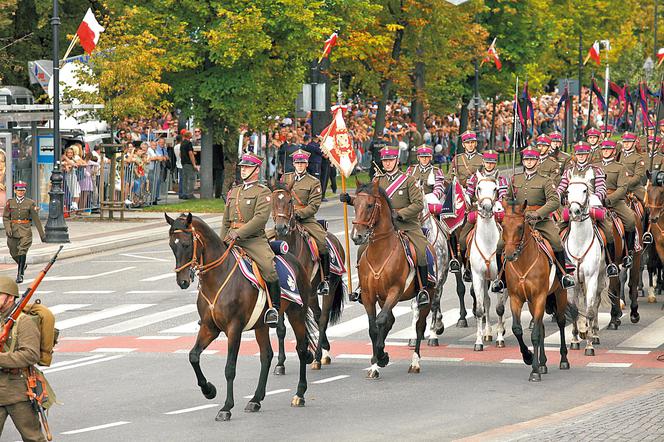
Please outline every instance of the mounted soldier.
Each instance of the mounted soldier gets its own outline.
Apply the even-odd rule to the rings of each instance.
[[[24,274],[26,267],[27,254],[32,244],[32,226],[33,224],[36,228],[43,243],[45,236],[43,227],[38,215],[38,209],[35,201],[26,197],[27,184],[22,181],[17,181],[14,185],[15,197],[7,200],[4,210],[3,217],[3,222],[5,229],[7,239],[7,243],[11,256],[18,265],[16,283],[23,282]]]
[[[552,146],[552,139],[546,135],[541,135],[537,137],[536,142],[540,155],[540,162],[538,172],[542,175],[552,180],[557,186],[560,181],[561,176],[564,169],[561,163],[551,154],[553,149]]]
[[[601,161],[600,148],[600,139],[602,132],[596,128],[592,127],[587,130],[586,135],[586,141],[590,146],[590,163]]]
[[[571,160],[571,156],[567,153],[562,151],[563,139],[563,135],[558,131],[554,131],[549,134],[549,138],[551,139],[551,148],[549,151],[549,156],[555,159],[561,165],[560,167],[561,175]]]
[[[385,191],[390,199],[393,212],[392,216],[396,229],[404,233],[413,245],[416,253],[418,276],[417,280],[421,282],[417,298],[418,305],[422,306],[429,303],[429,298],[426,288],[431,288],[432,284],[428,282],[428,275],[426,251],[428,242],[422,231],[422,227],[419,218],[424,206],[422,192],[418,187],[414,178],[401,172],[398,165],[399,148],[394,146],[388,146],[381,151],[382,166],[385,173],[373,179],[378,182],[378,186]],[[353,198],[347,193],[340,193],[340,201],[353,205]],[[355,301],[359,299],[361,287],[358,286],[357,290],[350,295],[351,301]],[[359,263],[367,244],[362,244],[358,249],[357,258]]]
[[[320,223],[315,219],[321,203],[321,183],[317,178],[307,172],[308,161],[310,154],[300,148],[292,154],[295,172],[289,172],[282,176],[282,182],[290,186],[291,193],[295,201],[294,208],[294,217],[314,240],[317,247],[324,279],[319,283],[318,295],[329,295],[329,283],[330,261],[329,252],[326,240],[327,233]]]
[[[571,181],[575,179],[580,179],[584,181],[588,184],[588,203],[591,208],[602,208],[604,200],[606,196],[606,177],[603,170],[598,166],[591,163],[590,158],[592,152],[589,144],[581,141],[574,146],[576,161],[565,170],[557,189],[558,195],[563,198]],[[615,248],[613,236],[613,228],[608,219],[604,217],[595,219],[597,225],[602,232],[608,252],[606,255],[607,265],[606,273],[610,277],[618,276],[618,267],[611,261],[615,256]],[[568,222],[564,221],[560,225],[561,229],[568,228]]]
[[[441,169],[432,165],[433,154],[433,150],[430,146],[422,145],[417,150],[417,155],[418,165],[413,165],[408,167],[406,174],[412,176],[420,185],[425,195],[433,195],[439,202],[443,199],[444,189],[444,184],[445,176]]]
[[[220,236],[227,243],[235,242],[255,262],[266,285],[272,304],[265,314],[264,322],[271,327],[276,327],[278,320],[278,313],[280,306],[281,291],[277,274],[274,263],[274,254],[268,242],[265,232],[265,226],[270,216],[271,210],[271,192],[269,188],[258,181],[262,159],[251,153],[245,153],[239,163],[242,183],[232,187],[227,194],[227,199]]]
[[[518,207],[527,202],[525,218],[540,234],[550,245],[559,264],[556,268],[556,274],[560,281],[563,288],[569,288],[574,287],[574,279],[568,274],[565,265],[566,259],[557,227],[551,218],[551,214],[560,206],[560,199],[553,181],[538,173],[538,169],[540,156],[537,150],[526,148],[522,153],[524,172],[515,174],[512,178],[511,184],[508,188],[508,195]]]

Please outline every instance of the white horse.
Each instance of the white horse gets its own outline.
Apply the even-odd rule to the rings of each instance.
[[[608,301],[605,254],[601,241],[594,232],[593,224],[590,213],[591,200],[596,197],[591,194],[591,190],[587,182],[581,179],[572,179],[567,189],[567,196],[569,211],[569,233],[564,242],[565,250],[575,265],[575,286],[572,297],[572,303],[578,307],[579,315],[573,322],[571,349],[580,349],[579,334],[586,339],[585,356],[595,356],[593,344],[599,344],[598,310],[603,297]]]
[[[501,231],[494,215],[497,200],[498,182],[492,178],[483,178],[478,181],[476,189],[477,213],[476,225],[474,234],[468,248],[470,266],[472,274],[472,288],[475,292],[476,303],[474,309],[477,325],[476,341],[474,347],[474,351],[483,351],[483,342],[493,340],[489,315],[490,302],[489,283],[498,277],[498,266],[496,260],[497,247],[501,236]],[[504,347],[504,336],[505,332],[503,316],[507,290],[503,290],[498,299],[496,310],[498,317],[496,347]]]
[[[449,262],[448,236],[442,225],[429,210],[429,202],[433,205],[440,204],[440,201],[432,194],[424,194],[424,206],[421,217],[423,227],[426,231],[427,238],[433,249],[435,260],[434,267],[437,273],[436,278],[437,282],[433,298],[431,301],[431,317],[430,334],[427,344],[430,346],[438,346],[439,344],[437,336],[442,334],[444,330],[443,318],[440,303],[442,297],[443,287],[447,279]],[[412,329],[414,334],[416,324],[419,317],[419,308],[415,299],[411,302],[412,316]],[[409,338],[409,346],[415,346],[416,338]]]

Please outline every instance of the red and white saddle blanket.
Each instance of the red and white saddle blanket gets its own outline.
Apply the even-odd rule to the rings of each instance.
[[[330,260],[330,272],[337,275],[343,275],[346,271],[345,265],[339,251],[328,236],[326,240],[329,252]],[[310,235],[306,235],[308,244],[314,261],[317,262],[319,261],[319,255],[318,248],[314,240]],[[313,274],[317,273],[314,270]]]

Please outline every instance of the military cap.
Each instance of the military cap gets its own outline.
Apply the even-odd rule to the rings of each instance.
[[[291,155],[294,163],[307,163],[310,156],[310,153],[301,149],[299,149],[296,151]]]
[[[578,154],[587,154],[591,152],[591,147],[588,143],[581,141],[580,141],[574,145],[574,152]]]
[[[19,289],[17,283],[13,279],[8,276],[0,276],[0,293],[10,295],[15,297],[19,297]]]
[[[476,133],[470,130],[468,130],[462,134],[461,137],[462,142],[477,141]]]
[[[430,146],[423,145],[418,148],[417,149],[417,156],[433,156],[433,150]]]
[[[14,183],[14,189],[17,190],[26,190],[27,188],[27,183],[26,183],[23,181],[18,181]]]
[[[482,156],[484,161],[489,162],[497,163],[498,159],[498,154],[496,151],[492,150],[487,150],[483,152]]]
[[[380,151],[381,160],[384,160],[397,159],[399,155],[399,151],[398,147],[394,146],[387,146]]]
[[[527,159],[539,159],[540,155],[539,151],[529,148],[527,148],[522,151],[522,157],[524,160]]]
[[[239,164],[241,166],[261,166],[263,160],[259,157],[252,153],[247,153],[243,155],[241,160]]]

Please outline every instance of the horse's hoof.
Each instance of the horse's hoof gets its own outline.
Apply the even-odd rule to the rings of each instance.
[[[475,344],[474,347],[474,351],[483,351],[483,344]]]
[[[649,303],[656,303],[656,296],[653,294],[649,294],[647,301]]]
[[[419,374],[421,370],[420,366],[415,366],[411,365],[410,367],[409,365],[408,373],[411,374]]]
[[[586,357],[587,356],[595,356],[595,353],[594,348],[586,348],[584,353]]]
[[[438,338],[430,338],[427,343],[429,347],[430,346],[435,347],[439,346],[439,342]]]
[[[311,368],[313,370],[320,370],[321,368],[321,362],[319,361],[314,361],[313,363],[312,361]]]
[[[580,338],[585,340],[586,339],[587,333],[585,332],[579,332],[579,336]]]
[[[367,379],[376,380],[374,379],[379,379],[379,372],[378,370],[370,369],[372,370],[368,370],[366,377]]]
[[[204,388],[202,388],[202,391],[206,399],[210,400],[215,398],[217,393],[216,388],[212,383],[208,382]]]
[[[640,318],[640,314],[637,312],[632,312],[630,315],[630,319],[633,324],[635,324],[639,322]]]
[[[256,402],[248,402],[244,410],[246,412],[250,413],[257,412],[260,410],[261,406],[261,404]]]
[[[324,356],[321,360],[321,364],[324,365],[330,365],[331,363],[331,357],[329,356]]]
[[[220,410],[217,415],[215,419],[217,421],[229,421],[231,418],[231,412],[229,411]]]
[[[459,328],[467,328],[468,326],[467,320],[464,318],[460,318],[458,321],[456,326]]]
[[[570,350],[580,350],[580,343],[576,342],[572,342],[570,345]]]
[[[538,372],[531,372],[529,379],[530,382],[540,382],[541,380],[541,374]]]
[[[620,318],[616,318],[616,320],[615,321],[617,326],[620,326],[621,324],[621,320]]]
[[[285,375],[285,366],[281,365],[277,365],[274,369],[274,375]]]
[[[505,346],[505,342],[501,340],[500,341],[496,341],[496,347],[499,348],[504,348]]]
[[[593,337],[592,340],[593,345],[600,345],[600,338],[598,337]]]
[[[528,353],[524,355],[523,356],[523,360],[526,365],[532,365],[533,361],[533,353],[529,351],[528,352]]]
[[[305,399],[295,395],[292,399],[291,403],[291,407],[304,407],[305,405]]]
[[[612,319],[607,326],[607,329],[610,330],[617,330],[618,328],[618,326],[617,321],[615,321]]]
[[[435,330],[436,335],[441,335],[443,334],[445,329],[444,325],[441,325],[441,327],[436,329]]]
[[[416,345],[416,339],[409,339],[408,342],[408,347],[414,348]]]
[[[538,367],[538,372],[541,374],[548,374],[548,370],[547,366],[543,365],[542,365]]]
[[[382,368],[386,367],[389,363],[389,354],[386,352],[384,352],[384,354],[382,358],[377,359],[377,365]]]
[[[493,340],[493,339],[492,335],[488,335],[483,337],[484,342],[492,342]]]
[[[570,369],[570,365],[568,361],[561,361],[559,367],[562,370],[568,370]]]

